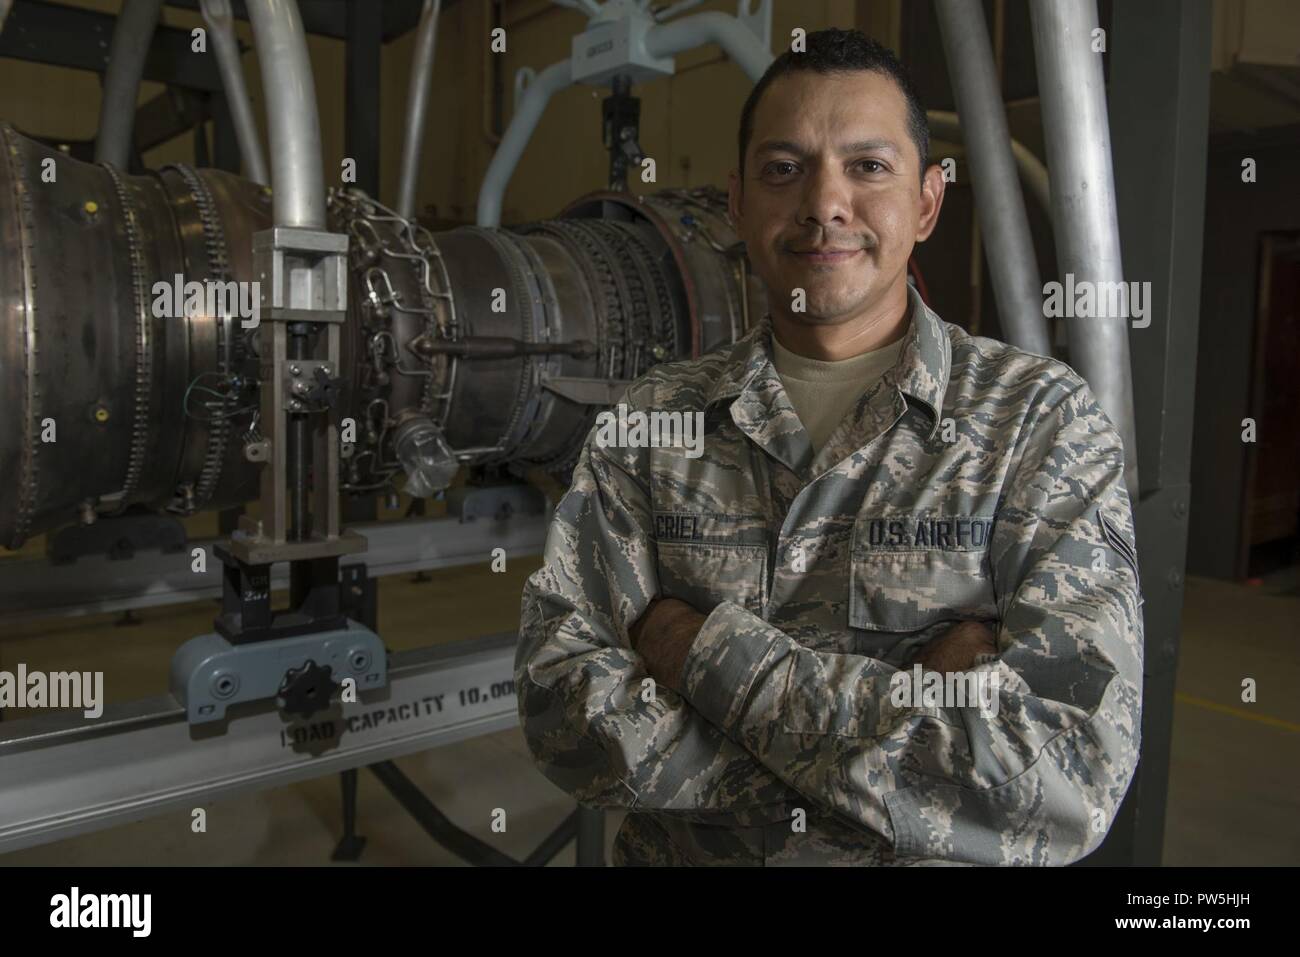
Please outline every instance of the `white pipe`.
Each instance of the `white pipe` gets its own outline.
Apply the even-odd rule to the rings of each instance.
[[[408,90],[407,119],[396,210],[400,217],[410,220],[414,214],[421,153],[435,58],[437,30],[441,0],[425,0],[418,25]]]
[[[568,59],[548,66],[526,87],[515,112],[487,169],[479,195],[476,224],[487,227],[499,226],[505,189],[550,99],[555,93],[572,85],[572,66]]]
[[[774,58],[749,27],[736,18],[719,12],[711,11],[654,26],[647,32],[645,42],[647,52],[656,57],[665,57],[714,42],[742,69],[752,82],[757,83]]]
[[[268,185],[269,177],[243,73],[240,53],[233,25],[233,15],[229,0],[200,0],[201,13],[208,28],[231,115],[245,175],[259,185]]]
[[[321,138],[313,78],[302,19],[295,0],[247,0],[246,4],[252,27],[263,83],[270,140],[274,225],[319,229],[325,227],[325,196],[323,183]]]

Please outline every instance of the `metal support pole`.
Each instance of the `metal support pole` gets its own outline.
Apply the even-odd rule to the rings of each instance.
[[[936,0],[935,5],[970,165],[979,224],[983,237],[1003,335],[1014,345],[1040,355],[1051,355],[1050,338],[1043,310],[1042,286],[1026,211],[1009,143],[1010,137],[991,45],[981,5],[969,0]]]
[[[95,147],[95,162],[125,168],[133,151],[132,139],[138,94],[146,59],[161,10],[162,0],[126,0],[115,25],[103,85],[103,95]]]
[[[354,862],[358,861],[366,843],[366,838],[357,834],[356,828],[357,818],[357,799],[359,776],[357,769],[347,769],[340,774],[342,807],[341,805],[342,834],[330,859],[336,861]]]
[[[274,225],[319,229],[325,226],[325,201],[321,160],[321,140],[315,90],[302,20],[295,0],[246,0],[262,75],[272,160]]]
[[[213,167],[239,175],[241,171],[241,158],[236,129],[225,94],[221,92],[211,94],[209,105],[213,126]]]
[[[257,184],[268,185],[269,177],[244,77],[240,53],[233,26],[233,16],[229,0],[200,0],[201,12],[208,29],[233,124],[245,175]]]
[[[1095,0],[1029,0],[1053,203],[1053,219],[1059,267],[1065,285],[1091,282],[1097,290],[1123,282],[1116,200],[1112,170],[1111,145],[1101,54],[1093,51],[1093,35],[1099,24]],[[1127,316],[1096,315],[1068,320],[1069,357],[1119,431],[1125,448],[1126,486],[1134,499],[1139,487]]]
[[[396,211],[403,218],[410,219],[414,215],[421,153],[436,51],[437,25],[441,4],[440,0],[425,0],[416,34],[416,40],[408,89],[407,118]]]
[[[575,865],[580,866],[604,866],[605,830],[605,811],[589,808],[579,805],[577,812],[577,829],[575,849]]]
[[[372,197],[378,197],[380,182],[380,161],[381,57],[383,41],[383,12],[381,4],[370,2],[356,2],[347,4],[347,19],[348,31],[345,43],[345,154],[356,162],[356,186]]]
[[[1141,760],[1133,783],[1105,842],[1086,863],[1155,866],[1161,864],[1174,706],[1175,677],[1185,589],[1184,576],[1191,495],[1191,455],[1200,298],[1210,91],[1210,58],[1213,16],[1210,0],[1153,0],[1140,4],[1115,5],[1111,73],[1116,182],[1126,275],[1152,282],[1150,325],[1131,334],[1135,365],[1144,373],[1134,384],[1142,488],[1135,515],[1144,598],[1145,644]]]
[[[437,842],[463,860],[475,866],[516,866],[519,862],[459,827],[446,817],[391,760],[370,764],[369,769],[412,817]]]

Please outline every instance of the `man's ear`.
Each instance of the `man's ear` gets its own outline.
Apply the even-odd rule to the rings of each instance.
[[[932,164],[927,169],[921,185],[920,200],[920,214],[917,227],[916,242],[924,242],[936,228],[945,192],[945,184],[942,169],[938,164]]]
[[[742,183],[739,172],[733,168],[728,175],[728,211],[733,227],[739,229],[741,221],[742,197]]]

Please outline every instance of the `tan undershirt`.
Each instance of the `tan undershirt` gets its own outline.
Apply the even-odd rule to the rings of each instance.
[[[819,451],[859,398],[895,364],[906,340],[906,336],[878,349],[838,361],[822,361],[795,354],[781,345],[773,334],[774,364],[796,413],[810,437],[814,454]]]

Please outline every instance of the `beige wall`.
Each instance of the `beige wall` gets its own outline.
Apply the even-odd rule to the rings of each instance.
[[[433,206],[438,217],[466,221],[474,219],[478,188],[494,148],[490,129],[490,69],[499,69],[505,96],[505,122],[512,112],[514,73],[525,65],[539,70],[568,55],[571,37],[585,25],[583,16],[543,0],[505,0],[500,15],[508,39],[505,54],[489,53],[490,0],[460,0],[451,4],[440,22],[431,113],[426,128],[418,207]],[[672,186],[723,185],[733,164],[739,111],[751,84],[715,45],[678,55],[676,75],[635,88],[642,101],[642,147],[656,162],[658,183],[649,185],[632,176],[634,192]],[[503,220],[507,223],[549,217],[580,194],[604,187],[608,160],[600,140],[600,102],[607,88],[575,87],[553,98],[505,195]],[[82,139],[93,138],[98,124],[100,78],[91,73],[0,58],[0,118],[36,135]],[[392,203],[396,194],[413,32],[385,46],[382,60],[380,200]],[[344,152],[344,43],[313,36],[309,40],[320,114],[326,183],[337,183]],[[775,0],[773,48],[788,44],[791,29],[854,25],[860,6],[863,24],[886,22],[892,4],[857,0]],[[262,90],[249,27],[237,22],[237,34],[250,48],[244,59],[246,77],[266,148]],[[187,134],[149,152],[144,159],[149,166],[193,159],[193,135]],[[167,25],[189,29],[203,24],[198,14],[168,7],[163,12]],[[115,0],[72,0],[76,5],[113,13],[119,6]],[[736,3],[712,1],[697,9],[734,12]],[[141,103],[162,91],[160,84],[143,84]]]

